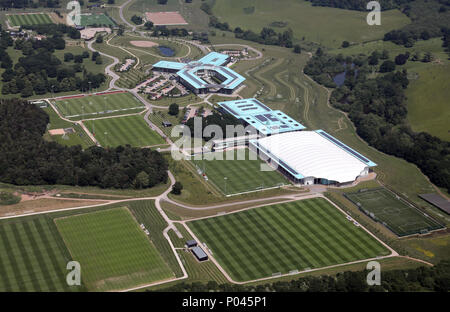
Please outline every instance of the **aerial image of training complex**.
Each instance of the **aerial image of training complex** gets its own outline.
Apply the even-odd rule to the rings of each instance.
[[[450,291],[450,233],[448,103],[450,6],[441,0],[383,1],[383,25],[367,26],[367,11],[351,1],[291,0],[210,0],[176,1],[119,0],[82,2],[78,17],[61,2],[0,3],[0,147],[0,292],[152,292],[157,301],[159,291],[182,293],[163,303],[166,308],[214,308],[210,300],[196,301],[196,292],[208,293],[214,299],[218,292],[235,292],[236,298],[278,292],[337,292]]]

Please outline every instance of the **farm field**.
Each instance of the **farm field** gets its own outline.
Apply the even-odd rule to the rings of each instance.
[[[89,290],[101,291],[122,289],[133,286],[167,279],[173,277],[173,273],[164,261],[160,254],[134,219],[127,208],[115,208],[106,210],[76,215],[68,217],[55,219],[56,225],[73,257],[79,262],[83,270],[83,281]]]
[[[116,146],[129,144],[129,145],[137,147],[142,147],[162,144],[166,144],[161,136],[155,131],[149,128],[149,127],[141,115],[132,115],[130,116],[125,116],[121,117],[92,120],[88,120],[84,122],[89,131],[94,134],[96,138],[102,146]]]
[[[238,159],[239,155],[238,150],[231,151],[231,156],[235,155],[231,161],[227,155],[228,152],[218,152],[210,154],[204,154],[204,157],[211,157],[212,160],[205,159],[201,160],[192,160],[192,163],[208,177],[208,181],[214,185],[226,195],[228,195],[251,191],[288,184],[289,183],[278,171],[260,171],[260,165],[265,163],[257,157],[254,152],[245,149],[245,159]]]
[[[49,24],[54,23],[48,14],[40,13],[34,13],[32,14],[17,14],[7,15],[10,25],[13,26],[36,25],[39,24]]]
[[[384,34],[391,30],[400,28],[410,23],[409,19],[398,10],[383,11],[383,24],[374,28],[366,23],[367,12],[361,12],[324,7],[313,7],[308,1],[288,0],[280,0],[275,2],[270,0],[231,0],[229,1],[216,1],[213,7],[213,13],[222,22],[228,22],[233,30],[237,26],[259,33],[263,27],[272,27],[279,32],[292,28],[295,38],[315,42],[331,47],[337,47],[341,45],[342,41],[357,42],[369,41],[383,38]],[[287,23],[286,27],[274,27],[270,24],[281,21]]]
[[[361,228],[356,226],[350,221],[338,210],[326,200],[322,198],[317,198],[261,207],[221,216],[208,218],[192,221],[187,223],[202,243],[206,243],[212,254],[235,281],[247,281],[270,276],[274,274],[285,274],[295,270],[299,271],[322,267],[381,256],[390,254],[387,249]]]
[[[440,224],[418,210],[414,208],[391,192],[383,188],[377,188],[350,193],[345,193],[345,196],[356,205],[359,203],[361,209],[373,219],[375,219],[387,227],[398,236],[402,236],[414,234],[437,229],[442,228]]]
[[[80,25],[83,26],[88,26],[99,25],[104,26],[102,25],[109,26],[115,26],[115,24],[107,15],[103,14],[81,14]]]
[[[450,141],[450,128],[449,124],[450,116],[450,111],[448,108],[448,100],[450,96],[450,91],[448,87],[448,82],[450,79],[450,64],[445,65],[432,65],[417,71],[418,75],[418,79],[411,81],[406,91],[408,110],[408,120],[411,125],[413,130],[418,132],[425,131],[446,141]]]
[[[66,276],[68,272],[66,268],[67,262],[71,261],[71,257],[62,240],[51,218],[47,216],[42,215],[40,216],[0,221],[0,291],[24,291],[28,292],[35,291],[39,292],[52,291],[78,291],[83,290],[83,286],[73,286],[69,287],[66,282]]]
[[[89,118],[100,117],[105,114],[121,112],[124,114],[129,113],[128,110],[134,110],[138,109],[144,110],[145,106],[135,97],[131,93],[121,92],[122,93],[104,94],[90,95],[78,97],[60,99],[53,102],[60,113],[67,118]]]

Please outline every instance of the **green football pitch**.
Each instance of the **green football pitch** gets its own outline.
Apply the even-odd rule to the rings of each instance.
[[[131,94],[127,92],[121,93],[105,94],[82,96],[83,97],[66,98],[54,101],[55,106],[62,115],[67,118],[91,118],[100,117],[105,114],[117,113],[121,113],[125,114],[143,110],[145,108],[144,104]]]
[[[413,207],[395,194],[384,188],[375,188],[353,193],[346,193],[345,196],[356,205],[362,209],[365,213],[386,226],[398,236],[404,236],[438,229],[443,227],[438,222]]]
[[[208,154],[204,154],[204,160],[192,160],[197,169],[206,174],[207,179],[225,194],[228,195],[268,188],[282,185],[290,183],[276,170],[268,171],[261,171],[261,164],[267,167],[264,162],[257,158],[256,154],[252,151],[240,149],[242,150],[235,150],[230,152],[230,156],[226,156],[228,152],[217,152]],[[238,153],[245,152],[245,157],[242,161],[238,157]],[[206,156],[211,158],[205,160]]]
[[[37,13],[35,14],[20,14],[8,15],[8,19],[10,23],[11,26],[36,25],[39,24],[50,24],[54,22],[50,18],[47,14],[43,14]]]
[[[84,122],[86,126],[99,142],[103,146],[116,146],[129,144],[130,146],[141,147],[165,144],[164,139],[155,131],[148,126],[141,115],[132,115],[130,116],[118,117],[94,120],[88,120]]]
[[[104,26],[102,25],[111,26],[115,26],[115,24],[107,15],[103,14],[83,14],[81,15],[80,24],[82,26],[88,26],[99,25]]]
[[[193,221],[187,223],[202,243],[206,243],[213,256],[219,262],[235,281],[246,281],[298,271],[317,268],[380,256],[388,255],[390,251],[360,227],[347,220],[344,214],[323,198],[317,198],[261,207],[221,216],[212,217]]]
[[[37,216],[0,221],[0,292],[16,291],[27,292],[31,292],[48,291],[52,292],[59,291],[75,291],[84,290],[79,286],[68,286],[66,282],[66,276],[69,272],[66,268],[67,263],[72,259],[55,225],[50,217],[42,215]]]
[[[153,244],[139,226],[127,208],[116,208],[94,212],[81,214],[63,218],[55,219],[56,224],[74,260],[80,263],[82,274],[82,280],[88,289],[98,291],[115,290],[167,279],[174,277],[174,275]]]

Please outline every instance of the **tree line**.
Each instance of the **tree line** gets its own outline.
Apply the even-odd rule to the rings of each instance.
[[[41,0],[37,1],[29,0],[0,0],[0,8],[8,9],[15,8],[36,8],[41,7],[56,8],[60,7],[60,1],[58,0]]]
[[[367,281],[367,277],[368,271],[347,271],[339,273],[334,276],[329,275],[311,276],[302,277],[289,281],[279,281],[256,285],[238,285],[229,283],[223,284],[219,284],[215,281],[211,281],[207,283],[197,282],[189,283],[183,282],[163,289],[160,291],[181,292],[410,292],[425,291],[446,292],[450,291],[450,260],[445,260],[432,267],[427,266],[423,266],[413,269],[390,270],[381,272],[381,285],[368,286]]]
[[[75,65],[63,64],[54,54],[55,50],[64,50],[66,46],[63,34],[70,33],[75,37],[79,36],[79,32],[68,26],[52,26],[47,25],[32,27],[39,32],[48,36],[40,40],[27,38],[19,38],[14,41],[10,38],[9,34],[1,31],[0,52],[1,67],[6,69],[2,75],[3,86],[1,91],[3,95],[12,94],[19,94],[23,97],[28,97],[34,94],[40,95],[50,92],[54,93],[72,91],[76,90],[85,91],[91,87],[96,88],[100,87],[106,80],[106,76],[102,73],[94,74],[87,71],[81,63],[83,62],[83,56],[77,56]],[[15,50],[22,52],[23,56],[19,58],[16,64],[13,63],[6,50],[9,46],[13,46]]]
[[[105,149],[97,146],[91,147],[83,151],[79,145],[69,147],[53,142],[49,142],[43,139],[49,120],[48,114],[35,105],[19,99],[2,99],[0,105],[0,182],[18,185],[52,185],[56,184],[86,186],[98,186],[104,188],[137,188],[152,187],[158,184],[167,182],[167,177],[168,164],[161,154],[150,149],[135,148],[128,145]]]
[[[433,183],[450,191],[450,142],[444,141],[425,132],[415,133],[410,127],[406,119],[407,111],[405,91],[409,83],[406,70],[389,72],[369,80],[368,75],[371,71],[371,57],[360,55],[355,58],[350,57],[344,58],[340,55],[332,56],[319,52],[313,57],[305,68],[304,73],[312,75],[313,79],[322,84],[334,87],[330,84],[332,73],[340,70],[341,61],[347,64],[354,64],[354,68],[347,72],[344,84],[333,91],[330,100],[331,105],[347,113],[349,117],[355,125],[358,135],[372,146],[385,153],[402,158],[417,165],[430,179]]]

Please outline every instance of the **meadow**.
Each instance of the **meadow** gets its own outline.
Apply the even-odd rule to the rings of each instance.
[[[308,1],[288,0],[279,0],[275,2],[270,0],[231,0],[227,1],[216,1],[213,7],[213,13],[223,22],[228,22],[233,29],[238,26],[244,29],[249,29],[259,33],[263,27],[272,27],[276,32],[284,31],[290,28],[294,31],[295,38],[299,40],[305,38],[305,40],[319,43],[329,47],[339,47],[344,40],[351,42],[362,42],[375,40],[383,38],[384,34],[391,30],[400,28],[410,22],[406,16],[397,10],[384,11],[382,15],[382,22],[380,26],[369,26],[366,21],[368,12],[362,12],[323,7],[313,7]],[[273,22],[285,22],[286,27],[273,27]]]
[[[71,254],[80,264],[83,271],[82,279],[84,284],[91,290],[101,291],[122,289],[133,286],[171,278],[173,274],[157,250],[140,227],[127,208],[115,208],[102,211],[81,214],[73,216],[55,219],[56,224]]]
[[[53,23],[53,22],[48,14],[38,13],[34,14],[17,14],[7,15],[7,17],[9,21],[11,26],[37,25],[38,24],[49,24]]]
[[[278,171],[261,171],[261,165],[265,163],[257,157],[253,151],[246,150],[241,150],[244,159],[239,159],[239,150],[233,150],[229,152],[219,152],[203,155],[204,160],[192,160],[193,164],[207,176],[209,181],[226,195],[230,195],[245,192],[265,189],[266,188],[284,185],[289,183]],[[205,157],[211,157],[210,160]],[[226,154],[230,152],[229,156]]]
[[[235,281],[247,281],[279,274],[285,274],[296,270],[300,271],[381,256],[390,254],[387,249],[361,228],[356,226],[350,221],[338,210],[326,200],[321,198],[317,198],[261,207],[221,216],[213,217],[192,221],[187,223],[202,243],[206,243],[212,254],[231,276]]]
[[[128,144],[137,147],[143,147],[162,144],[165,144],[164,139],[155,131],[148,126],[141,115],[132,115],[128,116],[91,120],[84,121],[84,123],[90,132],[94,134],[96,138],[102,146],[110,146],[114,147]]]
[[[415,208],[391,192],[383,188],[377,188],[368,190],[360,190],[359,192],[345,193],[345,196],[373,219],[381,223],[387,227],[397,235],[402,236],[416,234],[442,228],[440,224]]]
[[[132,112],[143,111],[146,106],[130,93],[124,92],[123,93],[103,94],[90,95],[72,98],[57,99],[54,103],[59,112],[66,118],[86,118],[101,117],[106,114],[111,113],[120,113],[124,114]]]
[[[413,130],[418,132],[425,131],[446,141],[450,141],[450,128],[449,124],[450,116],[450,111],[448,108],[450,93],[448,86],[448,82],[450,79],[450,64],[445,65],[431,65],[416,71],[418,74],[418,78],[411,81],[406,92],[408,108],[408,120],[411,125]]]

